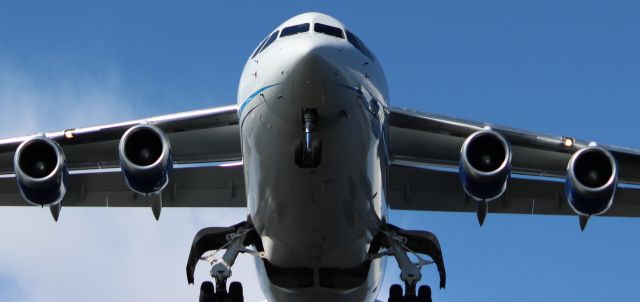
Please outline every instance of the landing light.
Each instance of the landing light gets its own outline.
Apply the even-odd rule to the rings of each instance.
[[[562,138],[563,142],[563,145],[568,148],[573,147],[575,142],[573,138],[565,137]]]
[[[74,130],[70,129],[69,130],[65,130],[64,132],[64,136],[66,139],[70,139],[74,138]]]

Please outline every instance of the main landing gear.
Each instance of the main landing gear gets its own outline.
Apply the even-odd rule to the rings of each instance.
[[[255,230],[250,222],[242,222],[242,223],[226,228],[213,227],[200,230],[196,235],[193,241],[186,269],[189,284],[194,284],[194,273],[196,264],[200,260],[206,261],[211,264],[211,269],[210,273],[215,281],[215,287],[213,282],[209,281],[203,282],[200,288],[200,302],[244,302],[243,291],[243,285],[239,282],[232,282],[227,289],[227,280],[232,274],[231,266],[232,267],[239,253],[247,253],[259,257],[263,257],[263,253],[257,251],[262,250],[262,245]],[[220,259],[215,258],[218,251],[223,249],[226,251]],[[257,250],[252,250],[246,247],[251,245],[255,246]],[[208,255],[203,256],[207,251],[215,251]]]
[[[200,291],[199,302],[244,302],[243,289],[241,282],[233,282],[231,283],[227,292],[219,291],[216,293],[213,283],[210,281],[206,281],[201,284]]]
[[[419,287],[417,295],[412,297],[407,296],[403,296],[403,290],[401,284],[395,284],[390,287],[389,294],[388,302],[410,302],[408,301],[417,302],[432,302],[431,295],[431,288],[427,285],[423,285]]]
[[[388,256],[393,256],[400,267],[401,273],[400,278],[403,282],[405,286],[404,293],[401,284],[396,284],[392,285],[389,290],[389,297],[388,302],[431,302],[431,289],[428,285],[423,285],[417,288],[418,283],[422,277],[420,270],[424,265],[435,264],[438,270],[440,278],[440,288],[444,288],[446,284],[446,272],[440,246],[437,237],[432,233],[425,231],[414,231],[404,230],[392,225],[387,224],[374,239],[370,248],[369,258],[373,259]],[[408,254],[414,254],[418,260],[415,263],[409,258]],[[423,259],[419,254],[428,255],[433,261]]]

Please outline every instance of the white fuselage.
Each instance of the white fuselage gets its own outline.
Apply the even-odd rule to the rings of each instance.
[[[303,269],[299,276],[293,275],[292,279],[306,279],[297,283],[292,281],[277,282],[278,270],[270,274],[262,260],[258,262],[263,290],[270,301],[372,301],[378,293],[383,271],[383,260],[366,261],[369,244],[387,218],[386,189],[386,176],[388,164],[386,126],[388,99],[386,80],[380,64],[366,56],[345,39],[314,32],[313,27],[317,21],[344,29],[343,25],[327,15],[310,13],[291,18],[277,29],[304,22],[312,24],[308,32],[279,38],[246,63],[240,80],[238,100],[247,200],[250,216],[263,242],[266,260],[269,264],[286,270],[285,275]],[[295,148],[304,137],[303,109],[316,109],[318,114],[317,128],[313,134],[321,143],[321,164],[313,168],[298,167],[294,159]],[[355,271],[364,264],[368,266],[363,279],[348,276],[339,269]]]

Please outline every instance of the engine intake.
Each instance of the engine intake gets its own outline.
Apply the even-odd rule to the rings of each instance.
[[[41,206],[58,204],[63,198],[67,190],[68,171],[64,154],[62,150],[55,141],[46,137],[42,136],[29,139],[20,144],[16,151],[14,158],[14,170],[20,192],[25,200],[31,204]]]
[[[460,173],[459,173],[464,190],[467,195],[478,201],[485,201],[495,199],[501,196],[506,189],[511,170],[511,162],[512,154],[510,145],[504,137],[497,132],[490,130],[482,130],[474,133],[467,138],[463,144],[461,150],[461,155],[459,167]]]
[[[159,192],[168,184],[171,172],[173,168],[173,163],[169,141],[163,131],[156,126],[143,124],[134,126],[127,130],[122,137],[119,144],[119,153],[120,163],[126,182],[130,189],[139,193],[146,195]]]
[[[587,147],[576,152],[571,158],[567,167],[567,175],[565,183],[566,196],[569,204],[576,213],[583,216],[598,215],[604,213],[611,207],[617,186],[618,176],[618,170],[616,161],[609,151],[598,147]]]

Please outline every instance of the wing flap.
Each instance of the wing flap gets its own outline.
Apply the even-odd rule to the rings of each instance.
[[[172,176],[171,181],[162,193],[164,207],[246,207],[243,171],[241,164],[232,167],[210,166],[198,166],[176,167]],[[135,193],[129,190],[119,169],[109,169],[71,174],[69,180],[69,187],[67,193],[62,201],[63,206],[100,207],[148,207],[149,203],[144,196]],[[28,206],[18,191],[15,178],[10,176],[3,176],[0,180],[0,206]]]
[[[456,167],[448,166],[431,166],[419,164],[397,163],[390,166],[390,176],[388,200],[391,208],[399,210],[411,210],[461,212],[475,212],[476,208],[475,202],[465,197]],[[489,212],[494,213],[529,214],[558,215],[575,215],[564,197],[564,184],[562,179],[554,179],[546,177],[534,177],[516,174],[511,179],[503,198],[494,201],[489,204]],[[612,208],[603,215],[607,216],[636,217],[640,216],[640,193],[636,188],[620,187],[617,191]]]

